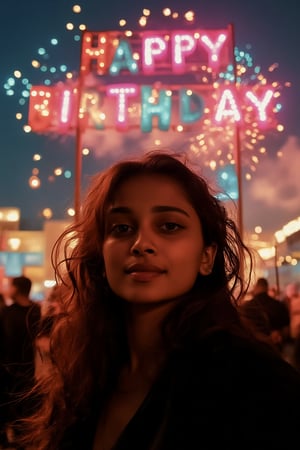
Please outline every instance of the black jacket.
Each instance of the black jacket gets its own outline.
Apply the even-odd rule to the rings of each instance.
[[[188,347],[172,353],[163,372],[152,388],[147,397],[118,440],[113,450],[210,450],[214,449],[265,450],[287,450],[294,447],[296,442],[300,442],[299,428],[300,420],[300,375],[288,363],[259,344],[254,344],[224,332],[217,332]],[[66,434],[58,450],[92,450],[97,418],[97,414],[94,410],[89,417],[82,418]]]

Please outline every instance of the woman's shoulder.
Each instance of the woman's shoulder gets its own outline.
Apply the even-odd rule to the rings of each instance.
[[[197,448],[193,445],[179,445],[181,439],[185,442],[204,444],[208,442],[208,448],[279,449],[288,448],[297,436],[300,414],[295,413],[300,403],[300,375],[287,362],[258,343],[222,330],[219,330],[206,335],[189,346],[173,354],[164,388],[167,398],[166,428],[162,448]]]
[[[251,384],[252,388],[260,390],[262,385],[267,389],[272,389],[276,383],[279,389],[281,384],[287,390],[292,390],[296,391],[300,399],[300,373],[297,371],[266,343],[258,341],[242,336],[237,335],[225,330],[215,330],[196,340],[190,345],[182,349],[173,358],[174,364],[178,358],[179,373],[186,376],[197,377],[206,375],[207,380],[222,379],[222,384],[225,385],[226,381],[232,386]]]

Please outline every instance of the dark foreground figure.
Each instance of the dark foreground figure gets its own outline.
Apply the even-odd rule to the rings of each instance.
[[[0,445],[8,445],[8,439],[7,432],[9,428],[12,434],[11,439],[15,439],[18,429],[14,427],[14,422],[18,419],[24,418],[33,407],[33,405],[30,397],[23,397],[24,391],[28,391],[33,387],[34,379],[35,339],[39,324],[41,313],[39,305],[30,299],[30,294],[32,283],[30,279],[24,276],[19,276],[11,279],[9,290],[9,297],[14,301],[11,305],[5,307],[0,317],[0,380],[1,384],[0,403]]]

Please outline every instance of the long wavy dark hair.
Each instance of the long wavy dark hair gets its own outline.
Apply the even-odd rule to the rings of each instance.
[[[185,157],[166,151],[147,153],[138,159],[125,160],[117,163],[105,171],[94,176],[76,220],[60,236],[53,249],[53,263],[57,279],[62,289],[63,311],[53,330],[51,338],[51,352],[53,367],[48,378],[39,382],[34,391],[38,402],[38,411],[21,424],[27,428],[22,440],[35,450],[56,450],[65,430],[81,416],[88,413],[95,391],[99,405],[104,404],[114,388],[119,373],[128,355],[123,304],[111,291],[104,276],[104,264],[102,250],[105,234],[105,223],[107,210],[123,182],[136,175],[161,174],[170,177],[180,184],[200,219],[205,245],[216,245],[217,251],[212,272],[207,276],[198,275],[194,288],[174,308],[165,320],[162,332],[169,351],[188,343],[190,339],[216,328],[227,328],[242,333],[244,329],[240,323],[235,305],[247,290],[250,281],[245,275],[251,273],[251,253],[244,244],[234,221],[230,219],[224,206],[207,184],[206,180],[190,167]]]

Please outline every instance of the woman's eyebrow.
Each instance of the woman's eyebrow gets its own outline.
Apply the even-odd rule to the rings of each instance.
[[[119,206],[117,207],[111,207],[108,211],[108,213],[109,215],[121,213],[126,214],[130,213],[133,211],[128,207],[123,206]]]
[[[175,206],[163,205],[156,205],[158,206],[154,206],[152,209],[153,212],[178,212],[185,215],[185,216],[190,217],[190,216],[187,211]]]
[[[187,211],[181,208],[175,206],[163,205],[159,205],[155,206],[152,206],[151,211],[155,213],[168,212],[177,212],[184,215],[188,217],[190,217],[190,216]],[[108,210],[108,214],[110,215],[117,214],[129,214],[133,212],[131,208],[124,206],[115,206],[117,207],[112,207]]]

